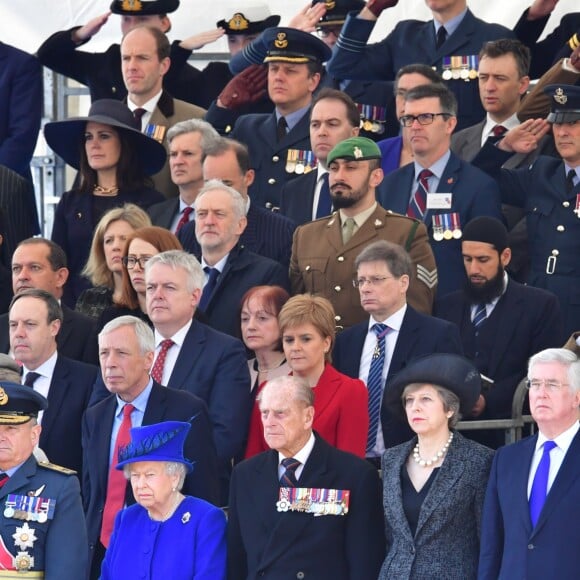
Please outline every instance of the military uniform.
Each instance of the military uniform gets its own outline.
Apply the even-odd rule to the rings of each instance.
[[[356,257],[368,244],[380,240],[384,240],[399,244],[408,251],[414,266],[414,271],[407,296],[409,304],[419,311],[430,314],[432,307],[437,279],[435,261],[429,242],[425,225],[417,221],[384,209],[378,204],[376,209],[345,245],[342,240],[340,217],[338,211],[332,215],[298,227],[294,235],[290,272],[292,293],[318,293],[332,301],[335,310],[337,325],[346,328],[366,319],[369,315],[361,308],[359,291],[353,286],[352,281],[356,274],[354,264]]]
[[[29,387],[3,381],[0,385],[0,428],[30,429],[30,440],[28,432],[18,433],[11,446],[5,446],[0,464],[0,578],[43,578],[47,580],[83,580],[88,572],[88,541],[81,499],[79,482],[74,471],[46,462],[38,462],[33,454],[34,442],[38,438],[40,427],[29,423],[48,407],[47,399]],[[22,463],[15,463],[27,454],[28,458]]]

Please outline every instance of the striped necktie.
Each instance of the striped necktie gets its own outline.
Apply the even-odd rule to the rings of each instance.
[[[302,463],[294,458],[290,457],[282,460],[281,465],[286,469],[280,478],[279,482],[281,487],[297,487],[298,484],[296,476],[296,470]]]

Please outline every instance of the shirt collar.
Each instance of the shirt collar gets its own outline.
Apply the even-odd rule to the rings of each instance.
[[[447,37],[451,36],[457,29],[465,16],[467,12],[467,6],[462,12],[453,18],[449,20],[443,24],[434,19],[433,21],[435,29],[435,35],[441,26],[445,27],[447,33]]]
[[[182,347],[186,335],[193,321],[194,320],[190,320],[180,329],[176,332],[173,336],[169,337],[177,346]],[[161,343],[166,337],[161,336],[157,330],[154,331],[155,344],[156,350],[160,345]]]
[[[299,451],[292,457],[295,459],[303,466],[305,465],[311,453],[315,443],[315,437],[312,431],[307,442],[300,451]],[[280,465],[285,456],[278,452],[278,464]]]
[[[565,454],[568,450],[580,428],[580,421],[575,421],[568,429],[553,439],[552,439],[556,444]],[[540,430],[538,433],[538,437],[536,445],[536,451],[538,451],[548,439]]]
[[[369,320],[368,331],[371,332],[372,326],[376,323],[380,323],[384,324],[393,330],[400,331],[407,308],[406,302],[402,307],[386,319],[381,321],[376,320],[372,315]]]
[[[153,380],[150,378],[145,388],[130,404],[134,406],[136,410],[144,414],[152,388],[153,384]],[[119,416],[122,411],[123,407],[128,403],[124,401],[116,394],[117,405],[115,415]]]
[[[201,263],[202,269],[204,269],[204,273],[206,267],[218,269],[220,273],[222,273],[228,258],[230,252],[229,252],[213,266],[209,266],[205,260],[202,254]]]
[[[414,161],[415,173],[415,180],[416,182],[421,171],[428,168],[439,181],[442,175],[449,160],[451,152],[450,152],[449,148],[442,156],[429,167],[427,168],[422,167],[418,162]]]
[[[33,371],[37,373],[42,377],[47,378],[51,378],[53,374],[57,359],[58,355],[57,350],[45,361]],[[22,367],[22,375],[24,379],[27,373],[32,371],[24,365]]]
[[[310,108],[310,104],[289,114],[283,115],[276,109],[275,113],[277,121],[283,116],[285,118],[288,128],[289,133],[294,127],[302,118],[305,114],[309,113]]]
[[[352,216],[354,220],[357,227],[360,228],[372,214],[376,210],[377,202],[375,202],[371,207],[356,215]],[[342,209],[340,208],[339,213],[342,226],[348,218],[344,213]]]
[[[485,124],[483,128],[482,135],[482,142],[483,144],[492,133],[493,128],[497,125],[502,125],[508,130],[512,129],[520,125],[520,122],[518,118],[516,112],[508,118],[503,121],[499,123],[491,119],[489,112],[486,116]]]
[[[127,105],[129,109],[133,112],[140,107],[149,113],[153,113],[153,112],[157,106],[158,102],[161,97],[163,91],[161,89],[156,95],[139,107],[131,101],[130,96],[127,99]]]

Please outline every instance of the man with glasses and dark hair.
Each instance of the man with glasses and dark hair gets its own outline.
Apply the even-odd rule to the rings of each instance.
[[[332,204],[336,211],[329,216],[298,227],[294,235],[290,272],[290,280],[293,293],[317,293],[329,299],[334,306],[337,326],[347,328],[365,319],[365,311],[359,305],[358,290],[351,285],[355,258],[365,246],[382,238],[403,246],[409,252],[413,265],[409,283],[409,302],[420,311],[430,313],[437,280],[437,273],[432,252],[429,246],[424,224],[386,210],[376,202],[376,188],[383,178],[383,173],[380,167],[380,151],[375,142],[363,137],[352,137],[336,145],[328,154],[329,185]]]
[[[416,87],[406,94],[404,114],[400,119],[401,125],[409,130],[409,138],[415,161],[386,176],[379,192],[378,201],[384,207],[424,222],[427,227],[438,270],[438,297],[462,287],[465,277],[461,255],[460,239],[463,227],[474,217],[486,215],[502,219],[499,189],[496,183],[484,173],[458,158],[450,149],[451,136],[457,124],[457,103],[453,93],[440,83]]]
[[[407,303],[407,293],[412,273],[412,262],[407,252],[401,246],[382,240],[368,245],[355,259],[356,274],[353,283],[358,289],[362,308],[369,315],[367,319],[337,335],[333,356],[337,370],[354,378],[360,378],[367,386],[369,393],[369,412],[370,426],[366,458],[379,469],[381,455],[385,449],[406,441],[413,436],[407,421],[401,419],[382,404],[383,393],[391,379],[413,359],[433,353],[452,353],[462,355],[463,351],[457,327],[451,323],[420,313]],[[379,381],[372,380],[376,371]],[[378,345],[379,355],[374,357]],[[381,363],[372,362],[379,358]],[[379,372],[374,369],[379,364]]]
[[[574,353],[564,349],[547,349],[536,354],[529,360],[528,383],[531,414],[538,425],[538,434],[498,450],[494,458],[486,495],[482,517],[481,544],[478,580],[502,580],[518,576],[530,580],[538,580],[547,578],[572,579],[577,577],[580,566],[580,525],[580,444],[579,421],[580,393],[580,361]]]

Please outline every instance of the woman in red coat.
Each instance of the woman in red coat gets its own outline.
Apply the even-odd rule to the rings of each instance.
[[[330,444],[342,450],[364,457],[368,430],[368,397],[366,387],[362,381],[348,377],[338,372],[331,364],[331,353],[335,335],[335,314],[331,303],[323,297],[304,294],[295,296],[287,301],[279,315],[279,323],[285,356],[293,375],[303,378],[315,392],[315,412],[313,429]],[[251,421],[246,452],[246,458],[268,449],[264,439],[259,413],[254,411]]]

